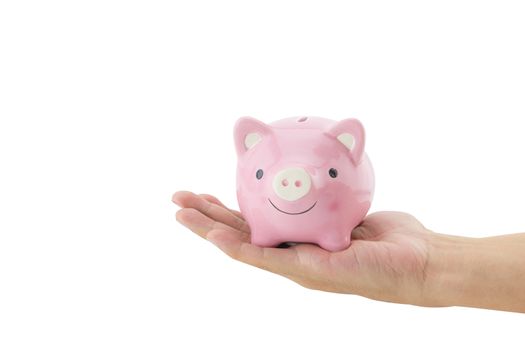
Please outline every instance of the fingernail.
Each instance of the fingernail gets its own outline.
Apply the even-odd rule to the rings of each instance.
[[[173,203],[180,207],[182,207],[180,202],[177,196],[177,194],[173,194],[171,200]]]
[[[181,215],[182,210],[178,210],[175,215],[176,221],[182,224],[183,224],[181,217],[182,213]]]

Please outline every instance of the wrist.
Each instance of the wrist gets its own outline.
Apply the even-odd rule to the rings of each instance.
[[[471,289],[479,287],[475,270],[480,267],[476,261],[477,254],[482,248],[482,239],[431,233],[431,238],[429,239],[427,263],[425,271],[425,279],[423,289],[423,294],[426,306],[458,306],[462,305],[466,306],[476,302]]]
[[[524,273],[525,259],[523,252],[525,245],[525,240],[511,236],[513,235],[482,238],[472,238],[443,235],[432,233],[429,242],[428,258],[423,291],[426,306],[463,306],[512,311],[525,312],[525,292]]]

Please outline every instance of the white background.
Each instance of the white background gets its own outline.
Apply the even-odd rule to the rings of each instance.
[[[473,237],[524,231],[525,10],[519,1],[455,1],[164,1],[1,1],[0,6],[0,349],[257,349],[280,348],[306,349],[419,348],[523,348],[524,315],[463,308],[423,308],[372,301],[360,297],[307,290],[283,278],[232,260],[176,223],[170,198],[173,191],[184,189],[214,194],[235,208],[235,155],[231,133],[236,118],[247,114],[268,122],[284,117],[301,115],[361,119],[367,131],[367,151],[375,167],[377,184],[372,210],[409,211],[434,231]]]

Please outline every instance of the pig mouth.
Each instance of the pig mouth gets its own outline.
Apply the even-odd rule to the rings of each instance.
[[[268,198],[268,200],[273,207],[280,212],[285,214],[292,215],[298,215],[303,214],[309,211],[314,208],[317,203],[317,201],[310,207],[307,209],[303,211],[299,212],[288,212],[284,211],[279,208]]]

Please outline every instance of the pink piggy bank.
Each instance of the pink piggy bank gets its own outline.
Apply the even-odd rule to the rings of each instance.
[[[352,230],[361,222],[370,207],[374,189],[374,174],[370,161],[364,152],[365,134],[361,123],[355,119],[346,119],[338,122],[318,117],[305,117],[287,118],[268,124],[249,117],[243,117],[237,121],[234,132],[235,144],[238,157],[237,180],[237,196],[241,210],[251,229],[251,239],[253,244],[266,247],[273,247],[286,242],[314,243],[329,251],[339,251],[347,248],[350,244]]]

